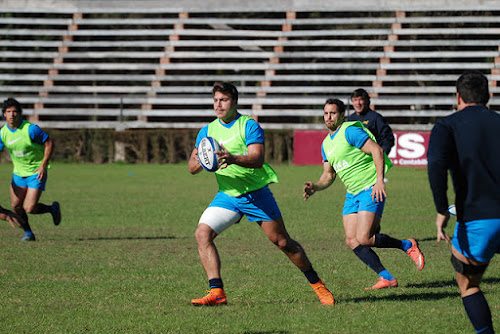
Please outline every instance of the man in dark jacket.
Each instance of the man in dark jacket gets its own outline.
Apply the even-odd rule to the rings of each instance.
[[[394,136],[392,130],[382,115],[377,112],[370,109],[370,98],[368,94],[365,90],[360,88],[355,90],[351,95],[351,100],[355,113],[348,116],[347,121],[361,121],[365,127],[369,129],[372,134],[374,135],[377,142],[382,148],[387,155],[389,155],[391,149],[394,145]]]
[[[444,230],[449,220],[447,190],[449,169],[456,196],[455,201],[457,216],[457,221],[452,241],[452,252],[451,261],[456,272],[456,277],[465,310],[477,333],[494,333],[490,308],[479,287],[483,274],[494,254],[500,252],[500,114],[485,107],[489,99],[488,80],[480,71],[467,71],[457,81],[457,112],[438,120],[431,133],[428,152],[428,174],[436,208],[437,241],[451,241]]]

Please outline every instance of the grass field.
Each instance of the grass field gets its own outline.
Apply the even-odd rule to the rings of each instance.
[[[61,201],[64,221],[56,228],[48,215],[30,217],[37,242],[21,244],[22,231],[12,229],[6,222],[0,222],[0,333],[378,333],[474,333],[463,309],[449,259],[449,245],[435,242],[434,210],[425,169],[395,168],[388,174],[388,199],[382,223],[382,231],[398,238],[416,237],[426,257],[426,267],[421,273],[402,251],[382,249],[377,251],[386,267],[399,280],[400,288],[366,292],[364,288],[375,283],[377,276],[360,262],[344,243],[341,215],[345,188],[339,183],[303,202],[301,195],[303,181],[316,181],[322,171],[320,166],[295,167],[274,165],[282,183],[271,186],[282,212],[290,235],[302,244],[317,271],[334,294],[337,304],[333,307],[322,307],[303,276],[266,238],[257,225],[243,221],[222,234],[216,241],[222,260],[223,277],[228,298],[228,306],[212,308],[196,308],[189,305],[192,298],[203,296],[208,287],[193,235],[200,215],[215,193],[216,185],[213,176],[205,172],[195,176],[188,174],[186,165],[75,165],[54,163],[42,202]],[[495,257],[486,273],[482,287],[491,307],[496,328],[500,330],[500,267]],[[9,207],[8,189],[11,173],[11,165],[0,165],[0,204]]]

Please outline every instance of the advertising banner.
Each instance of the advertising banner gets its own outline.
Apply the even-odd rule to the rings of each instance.
[[[395,140],[395,144],[390,153],[389,157],[394,164],[398,166],[423,167],[427,167],[427,152],[430,132],[410,132],[394,131]],[[329,131],[305,130],[296,130],[294,133],[294,165],[322,165],[321,144],[323,140]]]

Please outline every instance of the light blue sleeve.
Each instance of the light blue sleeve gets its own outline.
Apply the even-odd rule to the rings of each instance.
[[[328,161],[324,150],[323,144],[322,142],[321,148],[321,152],[323,160],[323,162],[327,162]]]
[[[200,130],[197,136],[196,140],[195,147],[198,147],[199,144],[202,139],[208,136],[208,125],[200,129]]]
[[[350,145],[359,148],[360,150],[369,138],[368,134],[361,128],[356,126],[350,126],[345,130],[345,135],[346,139]]]
[[[2,139],[1,140],[1,135],[0,138],[0,151],[3,151],[5,146]]]
[[[49,137],[40,127],[34,124],[31,124],[28,131],[29,131],[29,135],[32,141],[41,145],[42,145],[46,142]]]
[[[264,131],[261,127],[257,122],[253,120],[250,120],[246,122],[245,127],[246,146],[256,143],[264,144]]]

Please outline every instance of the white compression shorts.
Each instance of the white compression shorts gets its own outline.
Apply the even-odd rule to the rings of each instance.
[[[234,211],[223,208],[210,206],[212,207],[206,208],[199,220],[199,224],[205,224],[209,226],[218,234],[222,233],[226,229],[232,225],[240,221],[242,217],[241,214]]]

